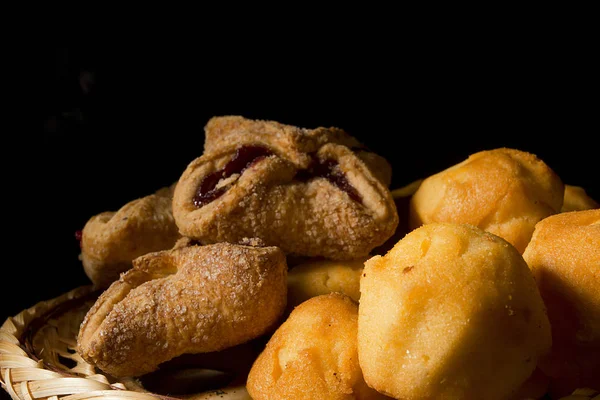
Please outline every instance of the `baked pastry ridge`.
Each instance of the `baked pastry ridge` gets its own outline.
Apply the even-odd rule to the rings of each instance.
[[[83,358],[105,372],[117,377],[137,376],[156,370],[160,364],[182,354],[214,352],[240,344],[264,334],[275,327],[285,308],[287,292],[287,267],[284,254],[277,247],[258,247],[225,243],[204,246],[194,245],[147,254],[134,259],[134,266],[103,292],[84,318],[77,339],[78,351]]]
[[[132,268],[132,259],[147,253],[162,250],[170,249],[181,236],[175,222],[172,212],[172,200],[175,184],[162,188],[150,195],[130,201],[115,212],[111,211],[103,212],[93,216],[86,223],[81,232],[80,246],[81,250],[80,257],[85,273],[95,286],[106,289],[110,284],[118,279],[120,274]]]
[[[355,152],[346,146],[333,142],[322,143],[320,134],[309,135],[294,131],[295,135],[245,133],[243,129],[234,145],[227,140],[216,141],[223,147],[216,147],[208,136],[208,151],[191,162],[181,176],[176,187],[173,202],[174,217],[181,233],[205,243],[236,242],[242,237],[257,237],[270,245],[278,246],[287,254],[348,260],[363,257],[393,234],[398,223],[398,214],[390,191]]]

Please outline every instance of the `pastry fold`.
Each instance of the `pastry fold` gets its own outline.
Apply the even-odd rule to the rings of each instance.
[[[219,351],[254,339],[273,328],[285,309],[287,292],[287,266],[284,253],[279,248],[225,243],[204,246],[192,244],[187,238],[187,245],[179,245],[174,249],[152,253],[136,258],[132,269],[125,273],[102,294],[86,315],[82,323],[77,340],[79,354],[87,361],[115,377],[139,376],[156,370],[160,364],[182,354],[192,354]]]
[[[270,120],[254,120],[238,116],[218,116],[210,119],[205,126],[205,133],[204,154],[215,152],[227,147],[235,146],[241,143],[267,143],[287,154],[301,163],[300,158],[306,160],[306,154],[312,153],[325,144],[334,143],[350,148],[370,169],[373,174],[378,177],[385,186],[389,187],[391,183],[392,171],[391,164],[383,157],[373,152],[353,136],[338,127],[318,127],[314,129],[310,129],[293,126]]]
[[[120,274],[131,268],[133,259],[144,254],[171,248],[180,237],[172,212],[173,183],[172,187],[165,187],[150,195],[130,201],[115,212],[111,211],[103,212],[93,216],[86,223],[83,229],[80,243],[81,251],[80,258],[86,275],[96,286],[105,288],[118,279]]]
[[[207,134],[205,154],[190,163],[179,179],[174,193],[173,208],[174,217],[182,235],[196,239],[203,243],[235,242],[244,237],[258,237],[267,244],[280,247],[286,254],[342,260],[349,260],[364,257],[374,248],[385,242],[394,232],[398,224],[398,213],[389,189],[367,163],[346,145],[354,141],[334,130],[329,135],[318,129],[308,131],[267,122],[248,122],[236,120],[235,129],[226,125],[217,133]]]

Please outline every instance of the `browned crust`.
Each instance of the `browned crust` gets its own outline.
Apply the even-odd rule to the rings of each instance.
[[[94,216],[89,219],[82,230],[81,249],[81,260],[86,274],[94,284],[100,287],[108,287],[111,283],[119,278],[119,274],[131,268],[131,261],[135,258],[147,253],[171,248],[180,235],[172,213],[172,196],[175,184],[169,187],[162,188],[155,193],[129,202],[115,212],[103,212]]]
[[[136,376],[156,370],[160,364],[182,354],[219,351],[258,337],[273,328],[285,309],[287,290],[287,265],[283,252],[275,247],[255,247],[225,243],[203,246],[195,245],[148,254],[134,260],[134,267],[123,275],[104,292],[86,315],[78,336],[78,351],[85,360],[115,377]]]
[[[322,146],[328,143],[339,144],[354,150],[359,158],[370,168],[372,173],[388,187],[391,182],[392,171],[390,163],[384,158],[366,148],[364,144],[342,129],[335,127],[318,127],[314,129],[308,129],[286,124],[271,120],[255,120],[232,115],[230,116],[219,116],[211,118],[205,126],[205,133],[204,154],[222,151],[224,148],[233,147],[243,144],[261,143],[269,146],[298,166],[304,166],[310,161],[307,157],[308,154],[316,152]]]
[[[243,237],[258,237],[268,244],[279,247],[288,254],[346,260],[364,257],[374,248],[380,245],[393,234],[398,223],[398,214],[390,191],[350,149],[341,145],[329,143],[319,148],[315,155],[320,159],[334,159],[348,181],[361,197],[360,203],[354,200],[345,192],[322,177],[304,181],[293,180],[297,171],[307,166],[287,157],[287,153],[275,151],[275,155],[264,158],[247,169],[224,195],[199,209],[192,200],[199,184],[205,176],[219,170],[232,158],[236,148],[230,147],[218,152],[206,154],[191,162],[180,178],[174,194],[173,209],[175,220],[182,234],[199,240],[205,243],[236,242]]]

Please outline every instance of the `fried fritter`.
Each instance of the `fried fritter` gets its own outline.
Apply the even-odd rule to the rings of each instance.
[[[518,251],[504,239],[471,225],[447,223],[430,223],[413,230],[401,240],[384,256],[375,256],[366,261],[360,284],[361,293],[358,322],[358,347],[360,364],[367,384],[381,392],[398,399],[468,399],[504,400],[517,391],[535,370],[538,358],[550,350],[551,342],[550,327],[544,304],[530,270]]]
[[[569,394],[575,389],[585,387],[600,388],[600,209],[565,212],[545,218],[537,224],[532,238],[523,255],[533,273],[547,308],[552,330],[553,340],[552,353],[541,361],[540,368],[552,378],[551,387],[555,398]]]
[[[465,160],[423,180],[411,199],[409,223],[411,230],[423,224],[434,222],[468,223],[502,237],[513,245],[522,253],[531,237],[536,223],[547,216],[560,212],[563,202],[564,184],[557,174],[542,160],[532,153],[510,148],[499,148],[473,153]]]
[[[313,297],[299,305],[273,335],[251,368],[247,381],[247,389],[253,400],[298,400],[302,399],[325,400],[383,399],[387,397],[368,387],[365,382],[358,362],[357,345],[357,328],[358,306],[351,298],[340,293],[332,293]]]

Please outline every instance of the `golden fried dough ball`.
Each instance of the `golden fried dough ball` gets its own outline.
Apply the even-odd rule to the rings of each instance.
[[[133,262],[134,266],[104,291],[87,313],[81,325],[77,340],[78,352],[87,362],[116,377],[140,376],[158,369],[160,364],[182,355],[215,352],[241,344],[274,330],[284,312],[287,296],[287,265],[284,253],[278,247],[258,247],[226,243],[184,246],[180,243],[178,248],[151,253],[136,258]]]
[[[333,292],[339,292],[347,295],[357,302],[359,301],[360,293],[360,278],[366,257],[360,259],[347,261],[340,261],[323,259],[315,260],[310,260],[289,269],[288,276],[288,308],[290,309],[311,298],[316,296]]]
[[[465,160],[425,179],[411,198],[409,224],[411,230],[423,224],[434,222],[468,223],[500,236],[512,244],[522,253],[531,237],[536,222],[560,211],[563,203],[564,185],[556,173],[545,163],[535,155],[521,150],[506,148],[499,148],[473,153]]]
[[[361,293],[358,322],[358,345],[360,365],[368,385],[381,392],[399,399],[508,399],[535,371],[538,358],[549,351],[551,344],[550,327],[542,299],[530,270],[520,254],[511,244],[498,236],[471,225],[448,223],[430,223],[411,231],[384,256],[374,256],[366,262],[360,284]]]
[[[249,373],[246,386],[253,400],[299,400],[303,399],[324,400],[382,399],[386,397],[369,388],[365,383],[358,363],[357,346],[357,326],[358,306],[351,298],[340,293],[332,293],[313,297],[297,306],[271,337],[264,350],[255,361]]]
[[[547,308],[552,330],[553,340],[552,353],[541,361],[540,366],[552,379],[557,395],[565,395],[580,387],[600,388],[600,209],[566,212],[548,217],[537,223],[532,238],[523,255],[533,273]]]
[[[584,188],[580,186],[571,185],[565,184],[564,199],[562,208],[561,212],[577,211],[591,209],[595,209],[600,208],[600,204],[593,199],[589,196]]]
[[[171,248],[181,236],[175,222],[172,211],[172,196],[175,185],[161,189],[150,195],[130,201],[115,212],[111,211],[103,212],[90,218],[85,225],[81,233],[81,252],[80,256],[85,273],[96,286],[105,288],[118,279],[120,274],[132,268],[132,259],[147,253]]]

